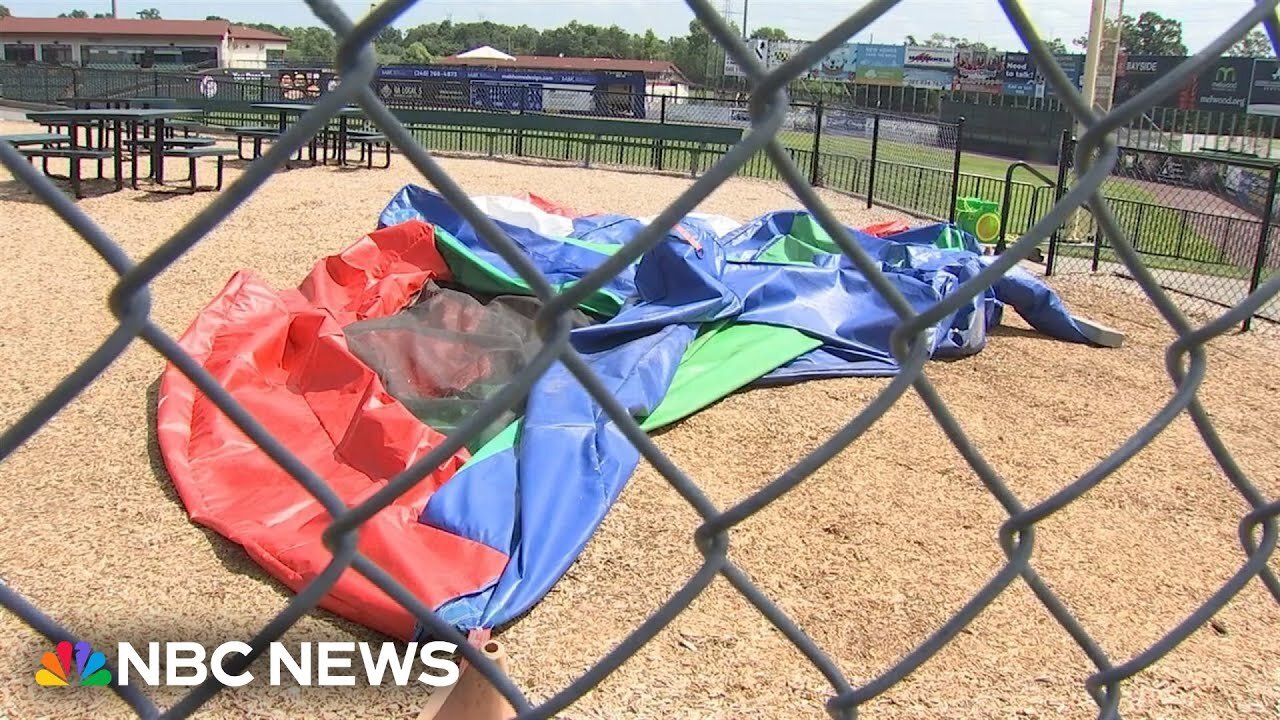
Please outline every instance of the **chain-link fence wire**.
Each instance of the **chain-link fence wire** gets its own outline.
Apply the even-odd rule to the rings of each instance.
[[[1158,281],[1186,308],[1213,314],[1236,305],[1280,267],[1280,254],[1274,247],[1277,241],[1277,183],[1280,179],[1280,163],[1214,153],[1176,153],[1124,148],[1101,189],[1122,229]],[[1082,209],[1065,225],[1056,248],[1058,272],[1092,272],[1130,286],[1131,275],[1092,213]],[[1280,321],[1280,303],[1274,299],[1259,308],[1256,327],[1275,328]],[[1064,157],[1070,169],[1074,152],[1066,152]]]
[[[707,0],[687,0],[695,15],[750,75],[752,130],[616,254],[569,289],[556,295],[537,269],[421,147],[368,86],[375,67],[371,44],[375,34],[413,4],[413,0],[386,0],[356,25],[330,0],[306,0],[312,11],[342,38],[337,62],[347,82],[322,98],[272,148],[177,233],[140,262],[134,262],[99,226],[8,146],[0,144],[0,161],[82,236],[119,276],[108,303],[119,324],[77,369],[0,436],[0,459],[6,458],[94,381],[135,339],[142,338],[175,365],[250,438],[310,492],[334,518],[323,538],[334,554],[331,563],[249,642],[253,652],[236,658],[228,673],[240,673],[319,601],[345,571],[353,568],[410,610],[428,634],[457,643],[464,658],[496,686],[523,718],[547,718],[559,713],[608,676],[681,613],[718,575],[724,577],[826,677],[834,692],[826,707],[832,717],[853,718],[859,707],[905,678],[936,654],[1018,578],[1025,582],[1097,669],[1083,684],[1105,718],[1118,717],[1122,683],[1169,653],[1257,577],[1280,602],[1280,584],[1266,565],[1276,545],[1280,502],[1267,500],[1236,464],[1196,395],[1206,373],[1205,343],[1231,329],[1280,290],[1280,278],[1274,278],[1211,322],[1194,328],[1143,263],[1100,190],[1118,160],[1111,134],[1169,86],[1183,82],[1263,20],[1274,47],[1280,47],[1275,0],[1261,0],[1207,47],[1148,90],[1099,118],[1074,90],[1016,0],[1002,0],[999,5],[1058,93],[1087,128],[1076,149],[1078,179],[1051,211],[977,275],[926,312],[916,313],[819,199],[776,136],[787,117],[786,83],[893,7],[898,0],[872,0],[770,74],[765,72]],[[514,268],[544,303],[536,323],[545,344],[511,382],[483,403],[437,446],[357,507],[345,507],[319,475],[301,463],[150,318],[150,283],[217,226],[343,106],[356,101],[407,158]],[[757,493],[725,510],[715,507],[692,479],[662,454],[569,344],[569,313],[586,296],[662,240],[669,229],[762,148],[791,189],[902,319],[891,340],[902,371],[838,432]],[[527,395],[534,381],[556,360],[572,372],[642,455],[705,520],[692,538],[705,560],[698,571],[634,631],[575,681],[536,706],[502,672],[388,574],[355,550],[360,526]],[[868,430],[910,388],[914,388],[957,450],[1009,515],[998,534],[1007,562],[965,605],[916,648],[872,680],[858,686],[727,557],[733,527],[786,493]],[[1037,505],[1026,507],[969,439],[924,372],[930,327],[960,308],[1033,250],[1078,207],[1086,203],[1115,253],[1178,338],[1167,347],[1167,368],[1175,390],[1162,409],[1104,460]],[[1135,455],[1183,412],[1188,413],[1221,469],[1251,509],[1239,520],[1242,565],[1211,597],[1155,643],[1129,660],[1113,661],[1030,565],[1038,523],[1079,498]],[[212,677],[162,713],[136,686],[115,686],[114,691],[143,717],[188,717],[223,687]],[[65,628],[6,585],[0,584],[0,603],[51,640],[77,639]]]

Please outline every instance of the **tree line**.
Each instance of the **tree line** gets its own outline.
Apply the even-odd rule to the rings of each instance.
[[[1126,14],[1121,15],[1119,22],[1121,48],[1129,55],[1186,56],[1190,54],[1184,40],[1182,22],[1151,11],[1141,13],[1136,17]],[[1263,30],[1256,28],[1236,42],[1225,55],[1236,57],[1267,58],[1275,56],[1269,39]],[[1088,47],[1088,35],[1075,38],[1071,43],[1082,50]],[[1104,33],[1114,33],[1116,21],[1104,20]]]
[[[1137,16],[1122,14],[1118,22],[1120,33],[1120,46],[1128,55],[1186,56],[1190,54],[1184,40],[1182,22],[1148,10]],[[1267,58],[1275,56],[1266,33],[1260,29],[1254,29],[1229,49],[1226,55],[1237,57]],[[909,34],[905,39],[906,44],[934,47],[970,48],[979,51],[998,51],[996,47],[943,33],[935,33],[921,41]],[[1052,53],[1068,54],[1068,48],[1061,38],[1051,38],[1044,41]],[[1088,34],[1072,39],[1071,44],[1082,53],[1088,46]],[[1113,33],[1117,23],[1109,20],[1104,23],[1104,32]]]

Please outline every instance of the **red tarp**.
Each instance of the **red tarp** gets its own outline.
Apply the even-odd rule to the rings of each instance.
[[[429,279],[448,280],[449,270],[436,249],[432,227],[418,220],[372,232],[338,255],[319,261],[297,290],[274,291],[248,270],[237,273],[195,320],[179,342],[261,424],[352,507],[385,485],[387,480],[442,441],[443,436],[417,419],[386,391],[378,376],[349,351],[341,327],[356,320],[388,316],[400,310]],[[320,503],[248,438],[172,364],[163,375],[158,412],[158,438],[171,477],[192,519],[239,543],[262,566],[296,592],[322,571],[332,557],[320,539],[331,519]],[[461,451],[360,528],[359,551],[400,581],[429,607],[487,586],[502,573],[508,557],[501,551],[418,522],[426,500],[466,462],[467,452]],[[347,571],[320,606],[399,639],[411,639],[415,622],[409,612],[352,569]]]
[[[904,221],[900,220],[892,220],[874,224],[861,228],[862,231],[874,236],[884,238],[904,232],[910,229],[910,225]]]

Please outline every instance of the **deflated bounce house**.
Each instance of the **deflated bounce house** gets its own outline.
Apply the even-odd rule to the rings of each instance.
[[[513,270],[440,195],[407,185],[387,205],[374,232],[316,265],[295,290],[274,290],[248,270],[236,273],[181,337],[181,345],[280,441],[354,507],[429,450],[527,363],[540,345],[532,321],[541,304]],[[842,376],[891,376],[899,370],[888,343],[899,319],[806,211],[778,211],[743,224],[721,217],[691,214],[651,251],[586,299],[572,315],[571,343],[647,432],[677,421],[746,386]],[[483,632],[517,617],[540,600],[581,552],[636,468],[640,455],[563,364],[556,363],[534,386],[525,404],[497,421],[361,529],[358,549],[459,630]],[[242,433],[172,364],[164,372],[158,407],[158,435],[165,463],[191,518],[244,547],[257,563],[296,592],[322,571],[331,557],[320,538],[331,519],[310,494]],[[573,284],[642,230],[646,220],[613,214],[579,215],[532,196],[474,198],[556,287]],[[1039,332],[1070,343],[1113,344],[1093,326],[1071,316],[1050,287],[1017,267],[935,329],[931,341],[933,358],[977,354],[1009,305]],[[985,261],[972,237],[965,235],[965,249],[940,249],[934,241],[951,227],[938,225],[877,235],[849,230],[916,310],[924,311],[981,270]],[[353,570],[348,570],[320,606],[402,640],[426,639],[410,613]]]

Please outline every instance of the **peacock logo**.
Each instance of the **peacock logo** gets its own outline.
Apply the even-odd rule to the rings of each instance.
[[[93,651],[88,642],[78,642],[73,646],[71,642],[63,641],[58,643],[54,651],[44,653],[41,662],[42,667],[36,671],[35,678],[38,685],[45,687],[63,687],[71,685],[92,686],[106,686],[112,681],[111,672],[105,667],[106,661],[103,653]],[[71,670],[73,655],[76,669],[75,677],[76,682],[72,682]]]

